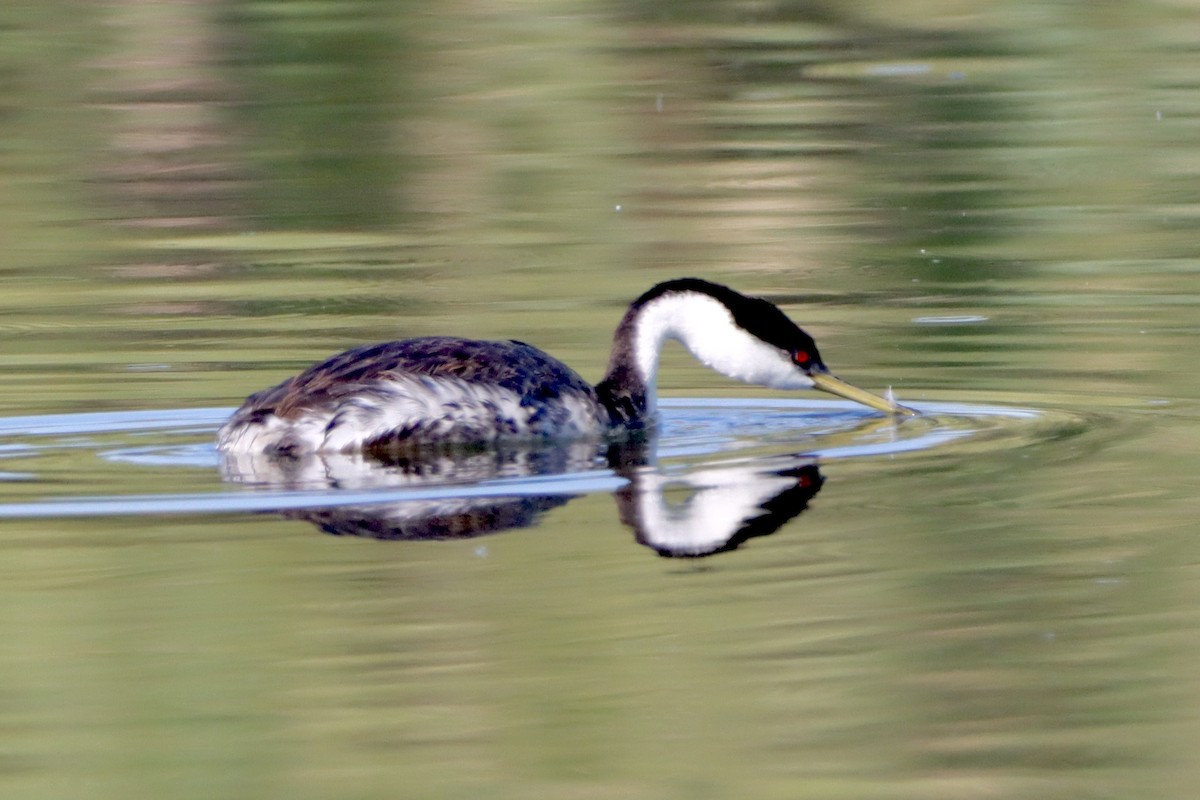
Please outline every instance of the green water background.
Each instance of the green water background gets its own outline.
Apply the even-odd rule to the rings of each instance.
[[[1200,122],[1200,6],[1192,2],[448,2],[17,3],[0,10],[0,414],[226,406],[322,356],[363,341],[440,332],[527,340],[598,379],[623,304],[658,279],[696,274],[776,299],[820,341],[827,361],[848,380],[907,399],[1018,404],[1069,414],[1078,422],[1053,436],[831,466],[814,508],[777,535],[731,555],[695,564],[661,560],[634,544],[607,495],[587,496],[549,514],[542,527],[476,542],[407,545],[339,540],[275,516],[229,515],[12,521],[0,526],[0,788],[9,797],[665,798],[772,797],[1192,797],[1197,778],[1200,563],[1196,524]],[[177,492],[219,486],[216,470],[108,470],[64,457],[52,476],[5,481],[0,497]],[[663,394],[755,397],[670,352],[662,373]]]

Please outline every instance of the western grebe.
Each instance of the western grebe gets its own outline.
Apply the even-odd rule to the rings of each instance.
[[[221,428],[216,439],[220,451],[280,454],[419,448],[424,446],[487,443],[505,440],[567,438],[621,433],[651,427],[655,418],[655,382],[661,348],[666,339],[678,339],[701,363],[733,379],[779,389],[818,388],[890,414],[914,416],[917,412],[843,382],[829,373],[813,340],[772,303],[705,280],[684,278],[658,284],[633,301],[616,329],[607,374],[594,388],[562,362],[527,344],[435,336],[357,347],[317,364],[278,385],[251,395]]]

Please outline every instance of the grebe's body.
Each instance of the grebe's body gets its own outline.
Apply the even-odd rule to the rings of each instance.
[[[345,451],[427,444],[463,444],[511,438],[558,438],[593,434],[603,430],[608,421],[592,387],[567,366],[522,342],[482,341],[450,337],[427,337],[354,348],[316,365],[286,382],[251,396],[219,432],[220,450],[277,452]]]
[[[546,439],[609,435],[649,427],[655,419],[655,383],[660,350],[666,339],[678,339],[698,360],[722,374],[750,383],[783,389],[820,388],[890,413],[912,414],[908,409],[845,384],[828,374],[813,340],[769,301],[746,297],[726,287],[697,279],[680,279],[659,284],[633,302],[616,330],[608,373],[594,388],[560,361],[521,341],[490,342],[452,337],[427,337],[354,348],[313,366],[278,385],[250,396],[218,432],[218,448],[223,451],[292,454],[486,443],[512,439]]]

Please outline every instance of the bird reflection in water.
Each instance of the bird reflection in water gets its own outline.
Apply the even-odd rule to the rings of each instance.
[[[766,471],[745,466],[711,468],[669,478],[654,470],[639,470],[630,475],[630,482],[615,493],[622,522],[633,529],[637,541],[665,557],[699,558],[734,550],[750,539],[772,534],[807,508],[808,503],[820,490],[823,479],[815,464],[805,463],[796,466]],[[671,501],[675,491],[684,495],[680,501]]]
[[[319,506],[278,512],[286,518],[306,520],[331,535],[407,541],[462,540],[538,524],[544,514],[580,495],[538,491],[536,479],[512,493],[497,485],[495,495],[481,496],[476,490],[456,497],[453,487],[473,487],[497,480],[586,473],[606,469],[625,481],[614,494],[621,522],[633,530],[636,541],[665,557],[698,558],[734,550],[750,539],[772,534],[805,509],[823,481],[817,466],[800,456],[774,461],[771,468],[759,463],[725,464],[677,472],[664,470],[654,463],[652,441],[603,446],[591,440],[555,445],[495,448],[416,455],[306,453],[300,456],[222,453],[221,472],[226,480],[265,488],[310,491],[416,490],[417,498],[365,504]],[[420,497],[420,489],[441,489],[432,497]]]

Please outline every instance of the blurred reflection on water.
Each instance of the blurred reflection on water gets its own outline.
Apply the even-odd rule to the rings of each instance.
[[[520,534],[465,541],[383,542],[327,536],[276,515],[202,512],[12,518],[3,521],[3,794],[18,797],[284,796],[419,797],[972,796],[1191,797],[1195,783],[1196,537],[1198,379],[1185,360],[1196,342],[1200,6],[1183,2],[1061,7],[1043,3],[545,3],[532,7],[454,3],[117,3],[46,4],[0,10],[2,279],[0,417],[221,407],[353,343],[432,333],[526,339],[597,377],[623,304],[659,279],[695,273],[777,301],[822,342],[822,355],[844,377],[909,401],[1032,408],[1054,422],[1031,436],[982,435],[916,454],[823,453],[821,493],[798,520],[720,559],[666,561],[630,545],[629,510],[601,491],[537,509],[539,525]],[[8,507],[202,495],[230,488],[199,458],[194,428],[163,452],[162,430],[114,432],[108,460],[79,457],[111,442],[102,431],[49,447],[12,439],[0,451],[0,488]],[[747,397],[674,353],[662,369],[664,396]],[[787,436],[757,420],[752,426],[769,450]],[[687,426],[672,457],[689,459]],[[668,506],[690,489],[662,486]]]

